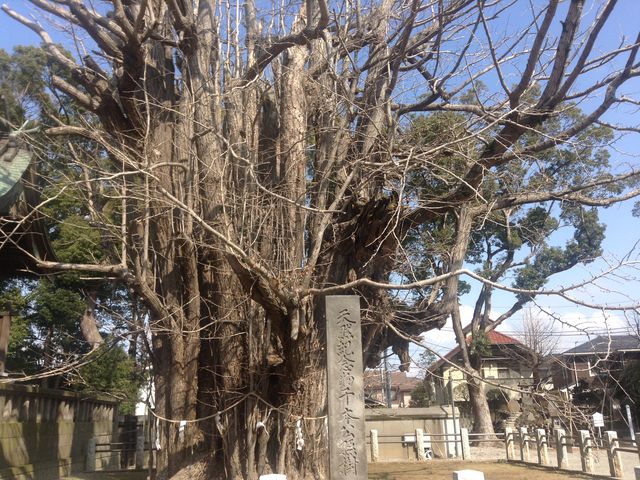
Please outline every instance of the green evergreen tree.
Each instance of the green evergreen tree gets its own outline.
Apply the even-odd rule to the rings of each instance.
[[[0,284],[0,306],[11,310],[12,314],[7,370],[16,374],[28,375],[45,372],[53,367],[72,366],[81,358],[89,363],[78,370],[70,367],[65,373],[43,380],[49,386],[87,390],[112,394],[127,401],[126,410],[131,411],[141,381],[140,372],[144,370],[144,359],[136,345],[141,339],[137,332],[128,337],[128,342],[116,341],[114,336],[100,350],[87,357],[92,348],[85,340],[80,321],[86,313],[88,299],[97,305],[95,312],[101,327],[112,335],[124,336],[131,330],[137,330],[140,326],[131,324],[132,310],[139,310],[143,307],[121,286],[105,276],[92,275],[90,279],[76,273],[62,273],[36,278],[30,276],[5,277]],[[40,210],[47,220],[51,243],[57,259],[64,262],[95,262],[101,260],[110,246],[102,231],[93,226],[92,212],[81,189],[70,186],[66,182],[79,182],[86,172],[73,166],[62,152],[60,144],[36,131],[31,133],[34,146],[32,150],[39,174],[40,188],[48,201]],[[0,132],[10,131],[29,123],[43,127],[50,124],[51,115],[65,114],[69,119],[82,116],[83,112],[72,104],[64,94],[53,95],[52,75],[68,77],[68,73],[51,63],[44,50],[38,47],[15,47],[11,54],[0,49]],[[74,147],[85,155],[102,155],[95,145],[83,140],[73,140],[65,145]],[[100,220],[107,223],[118,220],[118,207],[108,207]],[[122,349],[127,342],[129,355]]]

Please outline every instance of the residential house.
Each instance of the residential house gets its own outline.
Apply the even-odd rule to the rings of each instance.
[[[598,336],[574,347],[556,356],[553,377],[554,386],[559,389],[571,389],[582,379],[589,386],[598,388],[604,386],[611,375],[622,370],[627,362],[640,360],[640,340],[637,336],[629,335],[612,335],[610,336]]]
[[[529,360],[530,356],[527,347],[516,339],[494,330],[486,333],[487,343],[487,350],[481,358],[481,375],[491,383],[486,386],[487,393],[494,389],[501,391],[505,398],[512,399],[518,396],[517,392],[506,389],[500,389],[499,386],[512,387],[531,387],[533,383],[533,372]],[[464,365],[460,347],[457,346],[429,368],[425,380],[427,384],[427,390],[432,392],[435,397],[435,402],[439,404],[450,404],[449,382],[450,380],[454,393],[454,400],[459,402],[468,400],[464,375],[458,366]],[[466,339],[470,343],[470,336]]]
[[[399,408],[408,407],[411,400],[411,392],[423,382],[420,378],[407,376],[406,372],[393,371],[395,372],[388,372],[391,403],[391,408]],[[364,388],[365,398],[369,400],[369,404],[373,404],[377,403],[382,406],[386,406],[386,380],[385,371],[381,369],[375,369],[364,371]]]
[[[560,354],[555,356],[553,377],[556,388],[563,394],[589,418],[595,412],[602,414],[607,430],[618,431],[621,436],[626,435],[629,427],[626,409],[621,405],[632,406],[631,411],[635,410],[625,395],[621,395],[619,379],[623,369],[631,362],[640,362],[640,338],[632,335],[605,335],[592,338]],[[585,422],[584,418],[578,416],[572,420],[569,416],[568,420],[573,428],[591,428],[590,422]],[[559,417],[566,419],[568,413],[563,411]]]

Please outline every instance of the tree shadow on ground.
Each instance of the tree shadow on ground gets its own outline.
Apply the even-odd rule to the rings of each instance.
[[[79,473],[64,478],[63,480],[146,480],[149,472],[145,470],[143,471],[107,472]]]
[[[508,464],[504,461],[470,462],[443,460],[434,460],[426,462],[408,462],[402,463],[396,462],[369,464],[368,480],[415,480],[427,478],[431,480],[451,480],[453,471],[469,469],[483,472],[486,478],[493,480],[531,480],[533,475],[538,480],[553,480],[607,478],[603,477],[586,476],[578,472],[538,467],[531,465]]]

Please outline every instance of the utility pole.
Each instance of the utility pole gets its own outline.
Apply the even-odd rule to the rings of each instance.
[[[391,387],[389,367],[388,358],[389,356],[385,349],[384,361],[384,365],[385,387],[385,393],[387,408],[392,408],[391,391]]]
[[[453,422],[454,446],[455,453],[456,457],[460,456],[458,440],[458,430],[456,427],[456,420],[454,390],[454,385],[452,376],[450,371],[449,373],[449,379],[448,383]],[[460,436],[460,452],[462,449],[462,439]]]

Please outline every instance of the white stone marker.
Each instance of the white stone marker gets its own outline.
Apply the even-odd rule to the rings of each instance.
[[[467,428],[461,428],[460,431],[461,436],[462,452],[462,458],[465,460],[469,460],[471,456],[470,454],[470,450],[469,433]]]
[[[378,461],[379,457],[378,431],[375,429],[370,430],[371,462],[374,463]]]
[[[416,443],[415,444],[417,453],[417,457],[418,461],[424,461],[426,460],[424,440],[424,434],[423,429],[417,428],[415,432]]]
[[[453,471],[453,480],[485,480],[484,472],[473,470],[468,469],[466,470]]]

